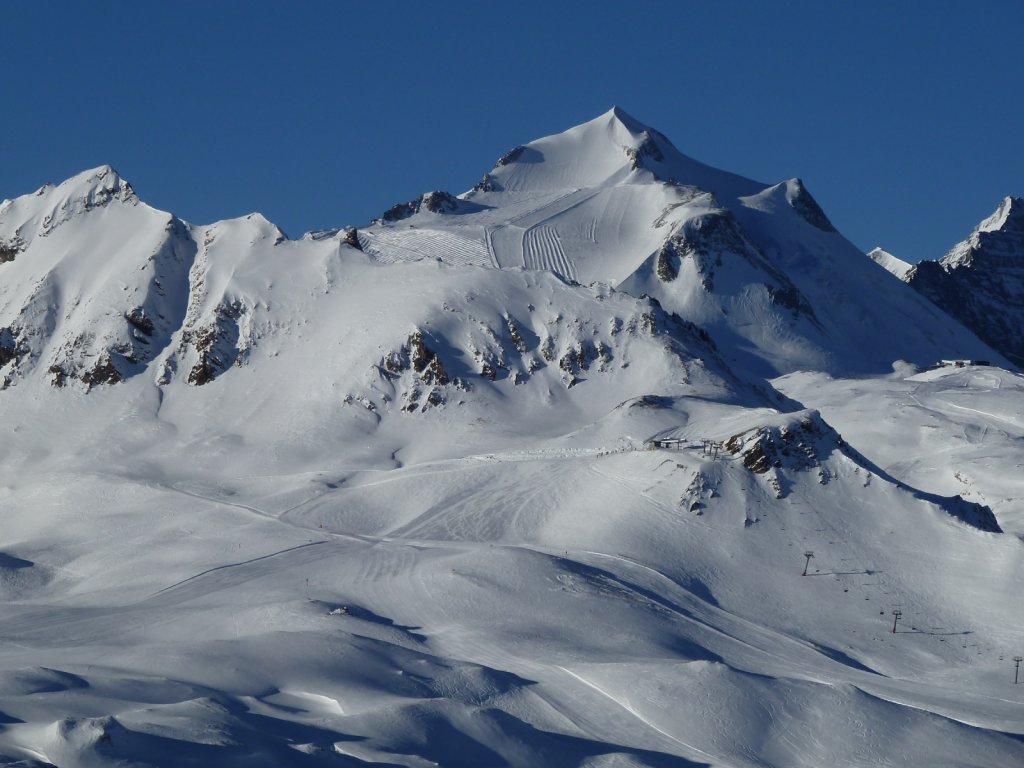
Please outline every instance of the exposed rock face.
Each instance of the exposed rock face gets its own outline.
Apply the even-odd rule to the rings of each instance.
[[[477,192],[491,192],[500,191],[502,188],[501,184],[497,181],[492,173],[485,173],[480,180],[472,187],[472,191]],[[498,169],[513,163],[521,157],[526,150],[526,146],[517,146],[501,156],[495,164],[494,170]]]
[[[197,353],[198,359],[190,370],[187,379],[188,383],[196,386],[205,385],[236,363],[238,356],[238,320],[245,310],[238,301],[223,304],[217,308],[214,322],[197,328],[184,331],[182,340],[184,344],[191,344]]]
[[[542,316],[531,304],[522,315],[507,313],[487,319],[472,314],[472,308],[456,308],[446,304],[444,310],[463,315],[459,335],[444,335],[435,327],[415,329],[400,346],[380,358],[375,368],[379,375],[364,383],[364,389],[352,393],[346,402],[360,403],[369,410],[383,413],[395,402],[402,411],[413,412],[464,399],[462,393],[478,389],[473,383],[478,375],[484,382],[478,387],[527,385],[536,377],[542,377],[539,387],[548,388],[557,381],[569,389],[629,367],[629,349],[637,345],[656,350],[655,354],[675,369],[680,383],[689,383],[691,367],[717,369],[720,376],[727,370],[706,331],[664,310],[653,298],[628,301],[628,311],[604,316],[599,319],[565,315],[555,310]]]
[[[433,191],[425,194],[414,200],[404,203],[400,203],[387,210],[382,216],[381,221],[391,223],[411,217],[422,210],[426,210],[435,213],[451,213],[458,210],[459,200],[446,191]]]
[[[0,328],[0,368],[1,368],[16,358],[18,350],[18,341],[16,337],[16,332],[10,327]]]
[[[138,306],[126,313],[125,318],[137,333],[137,337],[141,339],[147,339],[152,336],[155,328],[153,320],[146,312],[144,307]]]
[[[657,162],[663,161],[664,157],[661,151],[648,131],[644,131],[642,141],[635,147],[626,147],[625,152],[631,163],[631,169],[634,170],[644,167],[643,159],[650,159]]]
[[[6,241],[0,239],[0,264],[12,262],[18,254],[23,249],[24,245],[19,239],[15,239]]]
[[[434,213],[445,213],[454,212],[458,207],[458,200],[454,196],[447,192],[441,191],[434,191],[423,195],[421,199],[423,208]]]
[[[341,235],[341,241],[346,244],[349,245],[358,250],[362,250],[362,246],[359,240],[358,231],[355,227],[348,226],[343,229]]]
[[[973,331],[980,338],[1019,366],[1024,366],[1024,199],[1007,197],[995,213],[979,225],[966,240],[957,245],[939,261],[923,261],[911,268],[904,279],[917,290]]]
[[[741,457],[745,467],[758,474],[764,474],[772,468],[783,468],[798,471],[819,467],[821,462],[844,444],[842,438],[815,412],[810,412],[798,421],[786,424],[764,426],[751,431],[732,436],[723,444],[726,450]],[[827,476],[822,477],[823,482],[827,482]]]
[[[680,258],[679,254],[676,249],[678,242],[668,239],[659,251],[657,256],[656,267],[656,273],[659,279],[666,283],[675,280],[678,276],[678,266]]]
[[[466,389],[465,384],[461,380],[450,377],[438,355],[427,345],[424,334],[420,329],[416,329],[410,335],[404,345],[398,350],[392,352],[381,361],[380,368],[388,377],[398,383],[403,381],[405,389],[398,395],[403,402],[402,410],[412,412],[438,406],[447,402],[443,392],[444,387],[451,385],[459,389]]]
[[[116,367],[108,354],[99,359],[91,369],[84,372],[81,376],[81,380],[89,387],[102,384],[113,384],[123,381],[123,377]]]
[[[497,190],[498,188],[493,177],[490,173],[487,173],[473,186],[472,191],[479,192],[492,192]]]
[[[496,163],[496,167],[503,167],[517,160],[525,151],[526,147],[520,145],[506,152]]]

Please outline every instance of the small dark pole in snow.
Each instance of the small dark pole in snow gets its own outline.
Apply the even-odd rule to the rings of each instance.
[[[809,565],[809,561],[814,557],[813,551],[805,551],[804,554],[806,560],[804,569],[801,575],[806,576]]]
[[[1015,663],[1015,676],[1014,685],[1018,684],[1019,670],[1020,665],[1023,660],[1024,662],[1024,657],[1020,656],[1014,656],[1013,659]]]
[[[892,632],[894,634],[896,633],[896,629],[897,623],[902,614],[902,610],[896,609],[891,612],[894,617],[894,622]]]

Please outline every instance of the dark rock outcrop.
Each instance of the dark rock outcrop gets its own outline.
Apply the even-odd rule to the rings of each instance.
[[[438,214],[453,213],[459,209],[459,200],[448,192],[440,191],[433,191],[425,194],[411,201],[394,205],[381,216],[381,222],[391,223],[408,218],[423,210]]]
[[[904,279],[919,292],[963,324],[989,345],[1019,366],[1024,367],[1024,199],[1007,197],[994,214],[979,225],[966,240],[956,246],[939,261],[930,260],[922,261],[910,269]]]

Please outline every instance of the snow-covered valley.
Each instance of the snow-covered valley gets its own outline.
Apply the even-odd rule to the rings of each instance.
[[[0,580],[0,763],[20,765],[787,766],[1016,766],[1024,763],[1024,685],[1014,685],[1014,656],[1024,654],[1019,592],[1024,575],[1024,380],[1003,355],[844,240],[798,179],[767,186],[703,166],[618,109],[581,126],[512,150],[467,194],[430,193],[365,226],[289,238],[259,214],[200,227],[147,207],[112,169],[104,167],[0,205]],[[924,370],[941,359],[986,360],[990,365]]]

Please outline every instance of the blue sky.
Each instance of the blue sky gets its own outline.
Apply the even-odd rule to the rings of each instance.
[[[433,188],[464,192],[506,149],[593,118],[615,104],[669,136],[681,151],[707,163],[769,183],[800,175],[840,230],[864,250],[878,244],[909,260],[940,256],[1009,194],[1024,195],[1024,102],[1022,98],[1024,3],[1017,0],[902,2],[727,2],[392,2],[12,2],[0,7],[4,44],[0,48],[0,197],[12,197],[102,163],[115,165],[146,201],[199,224],[260,210],[294,237],[309,229],[364,223],[391,205]]]

